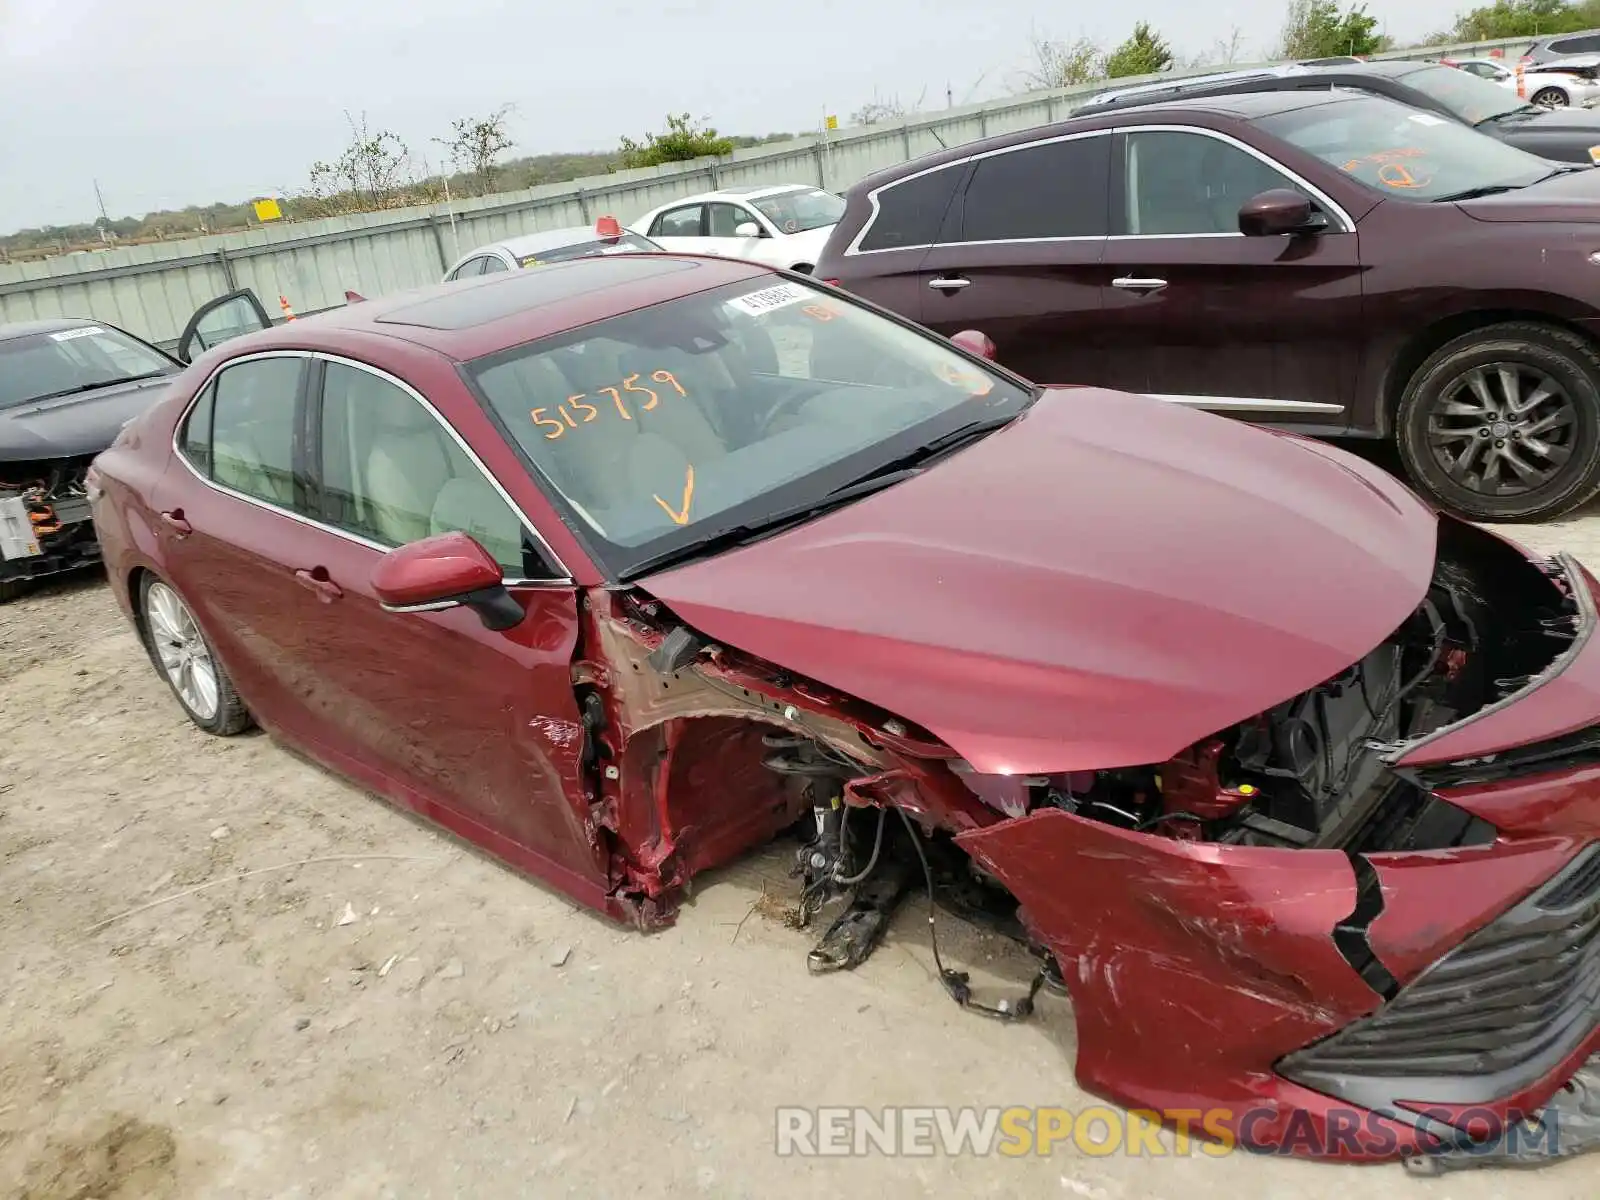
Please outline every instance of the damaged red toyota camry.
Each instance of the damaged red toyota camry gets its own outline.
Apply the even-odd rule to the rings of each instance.
[[[1039,976],[1024,1003],[980,1001],[958,969],[940,967],[946,991],[975,1010],[1025,1016],[1041,987],[1071,993],[1083,1086],[1139,1110],[1247,1113],[1226,1131],[1249,1147],[1451,1164],[1520,1156],[1483,1143],[1483,1121],[1541,1122],[1550,1156],[1585,1149],[1596,1127],[1600,1002],[1600,660],[1593,577],[1567,556],[1545,559],[1431,510],[1384,472],[1319,443],[1106,389],[1033,387],[984,359],[978,334],[949,341],[809,279],[724,260],[656,255],[586,259],[368,302],[227,342],[206,354],[95,463],[88,484],[117,599],[195,725],[223,735],[256,721],[286,743],[609,916],[647,928],[670,922],[693,876],[797,828],[802,914],[817,926],[811,969],[851,968],[870,954],[897,903],[922,892],[1011,934],[1039,957]]]

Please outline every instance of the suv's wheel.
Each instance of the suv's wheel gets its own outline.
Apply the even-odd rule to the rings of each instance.
[[[0,580],[0,604],[7,603],[21,596],[26,588],[26,581],[21,579],[13,579],[9,580]]]
[[[1555,87],[1547,87],[1536,92],[1531,98],[1531,103],[1542,107],[1551,108],[1567,107],[1569,103],[1568,97],[1564,91]]]
[[[1481,329],[1452,340],[1427,359],[1407,383],[1396,417],[1398,451],[1412,480],[1434,499],[1464,516],[1484,521],[1521,521],[1553,517],[1578,506],[1600,491],[1600,356],[1588,341],[1564,329],[1534,323],[1510,322]]]
[[[250,726],[251,718],[221,662],[217,659],[189,609],[169,585],[147,574],[141,588],[141,607],[151,656],[192,722],[205,732],[223,736],[235,734]]]

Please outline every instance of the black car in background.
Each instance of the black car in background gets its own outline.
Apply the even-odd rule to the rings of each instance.
[[[1553,112],[1519,97],[1514,90],[1452,67],[1428,62],[1386,61],[1321,67],[1297,64],[1190,77],[1098,94],[1075,111],[1084,115],[1125,107],[1183,99],[1250,92],[1352,89],[1385,96],[1437,117],[1464,123],[1490,136],[1547,159],[1593,165],[1600,162],[1600,113],[1572,107]]]
[[[269,321],[254,293],[241,291],[207,304],[185,330],[176,357],[112,325],[82,318],[55,318],[0,325],[0,604],[17,597],[30,581],[100,562],[100,553],[91,520],[84,478],[92,458],[110,446],[124,425],[150,407],[193,355]]]

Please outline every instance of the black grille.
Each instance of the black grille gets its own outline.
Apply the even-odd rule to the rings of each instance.
[[[1305,1085],[1374,1108],[1389,1108],[1400,1099],[1452,1104],[1481,1103],[1516,1092],[1541,1078],[1578,1047],[1600,1021],[1600,847],[1593,847],[1520,904],[1469,937],[1396,994],[1383,1008],[1318,1044],[1288,1056],[1278,1065],[1283,1074]]]

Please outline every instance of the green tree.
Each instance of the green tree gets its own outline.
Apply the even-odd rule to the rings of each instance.
[[[688,112],[667,115],[665,133],[647,133],[643,144],[625,136],[621,139],[619,165],[626,168],[650,166],[705,157],[720,157],[731,153],[735,147],[732,139],[721,136],[712,127],[698,128]]]
[[[1449,35],[1450,40],[1472,41],[1522,37],[1531,38],[1592,28],[1600,24],[1600,2],[1593,0],[1572,4],[1564,0],[1497,0],[1492,4],[1473,9],[1459,16]]]
[[[1302,59],[1346,55],[1366,56],[1383,51],[1386,43],[1380,32],[1378,19],[1368,15],[1364,4],[1341,9],[1336,0],[1291,0],[1285,18],[1278,57],[1289,59]]]
[[[1114,49],[1106,58],[1103,69],[1106,76],[1112,78],[1152,74],[1164,71],[1173,64],[1174,56],[1168,43],[1145,22],[1141,21],[1136,24],[1130,37]]]

